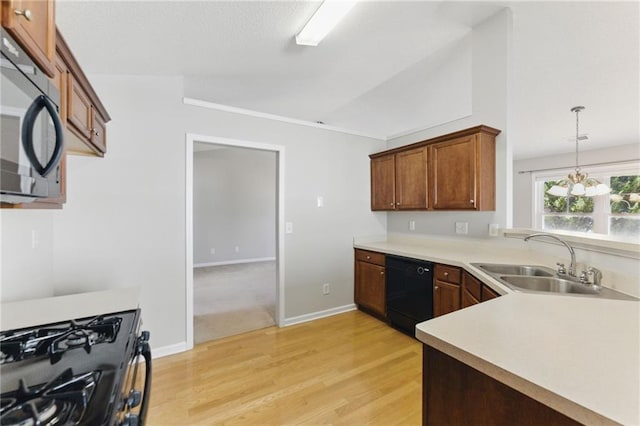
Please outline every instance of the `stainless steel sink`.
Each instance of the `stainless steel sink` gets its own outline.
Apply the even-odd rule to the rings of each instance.
[[[579,295],[591,297],[626,300],[638,300],[638,298],[624,294],[606,287],[596,288],[592,286],[583,284],[576,279],[570,279],[565,275],[558,275],[555,270],[544,266],[532,265],[504,264],[472,263],[472,265],[492,276],[513,290],[525,292],[533,292],[558,294]]]
[[[552,277],[556,275],[555,271],[553,269],[541,266],[522,265],[502,264],[474,264],[474,265],[487,272],[494,274],[514,275],[523,276],[533,276]]]
[[[585,294],[598,295],[599,291],[583,284],[555,277],[545,276],[517,276],[510,275],[506,276],[500,276],[500,279],[517,288],[530,291],[542,292],[563,293]]]

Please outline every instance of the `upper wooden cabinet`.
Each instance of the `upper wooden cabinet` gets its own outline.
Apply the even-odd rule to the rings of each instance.
[[[55,46],[56,42],[55,25],[55,7],[54,0],[2,0],[2,25],[48,77],[55,77]]]
[[[379,157],[371,160],[371,210],[393,210],[395,207],[395,155],[392,154]]]
[[[433,185],[431,187],[431,196],[434,210],[495,210],[495,136],[484,132],[479,132],[475,134],[459,137],[449,141],[435,143],[430,146]]]
[[[106,153],[106,124],[110,119],[109,115],[72,53],[62,35],[57,30],[56,52],[67,71],[66,94],[67,105],[66,103],[67,135],[66,144],[68,153],[101,156]]]
[[[485,126],[478,126],[471,128],[375,154],[371,154],[371,210],[495,210],[495,138],[501,131]]]
[[[414,149],[406,150],[393,154],[385,155],[371,159],[371,210],[408,210],[427,209],[428,205],[427,194],[428,196],[427,185],[428,180],[427,171],[428,152],[427,147],[419,147]]]
[[[428,158],[426,146],[396,153],[396,208],[408,210],[428,208],[427,199],[427,162]]]

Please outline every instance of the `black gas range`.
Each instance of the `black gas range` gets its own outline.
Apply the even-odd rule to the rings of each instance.
[[[151,374],[151,355],[148,332],[139,333],[140,309],[132,310],[59,322],[38,326],[0,332],[0,384],[1,390],[0,425],[99,425],[132,426],[144,424],[150,394]],[[144,376],[138,377],[139,359],[144,358]],[[139,390],[143,383],[143,391]]]

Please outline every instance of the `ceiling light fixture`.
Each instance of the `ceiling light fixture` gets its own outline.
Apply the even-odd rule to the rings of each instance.
[[[546,192],[554,196],[567,196],[568,194],[576,196],[588,196],[588,197],[607,194],[612,190],[606,185],[593,178],[588,177],[588,173],[582,173],[579,164],[579,149],[578,144],[580,139],[579,134],[579,112],[585,109],[584,105],[571,108],[571,112],[576,112],[576,135],[575,139],[576,161],[575,171],[559,181]]]
[[[325,0],[320,6],[298,35],[295,36],[297,45],[317,46],[320,42],[354,6],[357,1],[329,0]]]

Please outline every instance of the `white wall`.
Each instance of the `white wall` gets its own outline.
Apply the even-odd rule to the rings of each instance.
[[[35,298],[50,297],[54,294],[53,279],[53,222],[52,211],[45,210],[0,209],[0,238],[1,242],[0,257],[0,301],[5,302]]]
[[[54,270],[56,295],[124,287],[140,287],[140,303],[145,328],[150,330],[154,347],[168,345],[183,341],[185,333],[185,296],[184,292],[185,270],[185,196],[184,192],[185,166],[184,131],[181,125],[183,112],[181,107],[182,79],[174,77],[144,77],[93,78],[92,82],[114,120],[107,127],[108,151],[104,158],[69,156],[67,166],[67,202],[63,210],[54,212]]]
[[[509,135],[509,109],[510,59],[512,26],[510,10],[505,9],[474,28],[470,36],[472,41],[472,115],[467,117],[388,141],[388,148],[396,147],[482,124],[502,130],[496,140],[496,210],[492,212],[390,212],[388,219],[388,232],[408,232],[408,221],[413,219],[416,223],[415,233],[438,235],[455,235],[455,222],[460,221],[469,223],[469,236],[488,236],[488,224],[497,223],[503,228],[511,225],[512,194],[511,185],[512,156]]]
[[[385,234],[387,216],[369,211],[369,154],[384,149],[384,142],[335,132],[182,105],[182,79],[175,77],[129,76],[93,76],[92,82],[114,120],[108,125],[108,151],[105,158],[70,157],[68,163],[68,200],[63,210],[54,212],[54,291],[58,294],[140,285],[144,327],[152,332],[153,347],[177,345],[185,341],[185,268],[185,134],[192,133],[284,146],[286,150],[285,177],[285,220],[293,222],[294,232],[285,238],[285,319],[353,303],[353,236]],[[322,296],[322,283],[332,283],[330,295]],[[315,207],[318,194],[324,196],[325,208]]]
[[[194,265],[253,259],[275,258],[276,200],[276,156],[274,152],[237,148],[220,148],[194,153],[194,172],[193,189],[194,193],[193,216]]]

